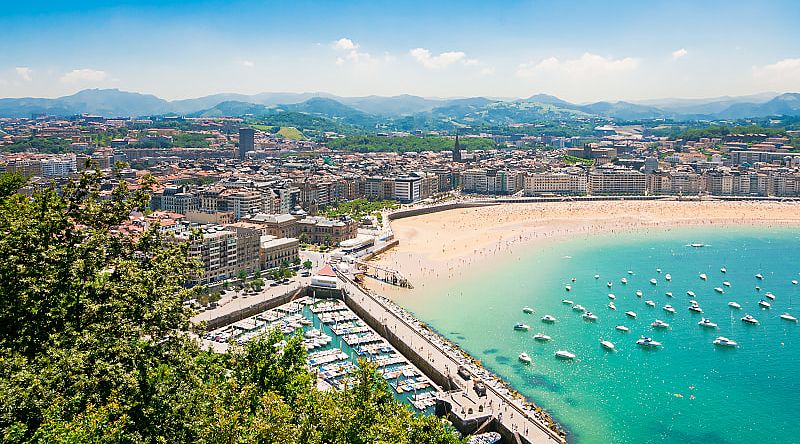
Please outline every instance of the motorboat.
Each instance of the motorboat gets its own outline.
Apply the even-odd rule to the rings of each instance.
[[[577,304],[572,306],[572,309],[575,311],[583,312],[586,311],[585,307],[579,304]]]
[[[607,287],[610,288],[613,286],[613,283],[609,281],[608,283],[607,281]]]
[[[608,296],[608,298],[612,300],[616,299],[616,297],[613,293],[609,293]]]
[[[706,279],[707,281],[707,275],[703,273],[700,273],[699,276],[700,279],[705,281]]]
[[[595,321],[599,318],[591,312],[587,312],[581,316],[588,321]]]
[[[731,283],[727,281],[724,281],[723,284],[726,287],[731,287]]]
[[[630,331],[629,328],[623,325],[619,325],[615,327],[615,329],[621,332],[628,332]]]
[[[759,324],[759,321],[752,316],[748,314],[745,315],[745,316],[741,318],[742,321],[749,324]]]
[[[686,292],[688,296],[693,298],[697,296],[696,295],[693,291],[690,290]]]
[[[699,326],[709,328],[717,328],[717,324],[713,322],[706,318],[702,318],[698,323]]]
[[[551,337],[540,332],[533,336],[534,340],[541,341],[549,341],[552,339]]]
[[[694,248],[698,248],[705,247],[705,244],[701,243],[690,243],[689,246]]]
[[[564,304],[574,305],[574,301],[566,299],[562,299],[561,303],[562,302]]]
[[[761,287],[759,286],[755,286],[755,290],[758,291],[762,290],[761,289]]]
[[[647,300],[646,302],[645,300],[646,305],[650,306],[651,307],[655,307],[655,302],[651,300]]]
[[[609,309],[614,310],[616,310],[616,306],[615,306],[614,302],[609,302],[609,304],[607,305]]]
[[[713,344],[718,346],[733,347],[737,347],[738,343],[728,338],[721,336],[720,336],[715,339],[714,338]]]
[[[674,314],[676,313],[676,310],[670,305],[664,305],[666,306],[662,307],[664,311]]]
[[[631,270],[629,270],[626,272],[630,275],[632,275],[635,273]]]
[[[643,296],[643,292],[640,290],[638,290],[635,292],[636,296],[641,298]]]
[[[671,281],[672,277],[671,278],[671,274],[667,273],[665,276],[665,280],[670,281]]]
[[[527,306],[525,306],[522,310],[524,313],[529,314],[533,313],[534,311],[533,309]]]
[[[662,271],[662,269],[660,268],[656,268],[656,272],[659,273],[663,272]]]
[[[798,281],[797,280],[793,280],[790,282],[794,285],[798,285]]]
[[[615,345],[611,342],[606,340],[602,340],[601,338],[600,342],[601,346],[608,350],[613,351],[615,350]]]
[[[689,310],[699,313],[703,313],[703,311],[700,307],[699,305],[691,305],[689,308]]]
[[[772,300],[776,299],[774,294],[770,292],[766,292],[765,295],[768,298]]]
[[[742,308],[740,304],[734,301],[730,301],[729,303],[728,301],[728,306],[735,309],[740,309]]]
[[[566,284],[565,289],[567,292],[571,291],[572,288],[571,285],[567,285]]]
[[[551,323],[555,322],[556,320],[557,319],[553,316],[548,314],[544,316],[541,319],[542,322]]]
[[[576,355],[568,351],[563,350],[559,350],[554,353],[557,358],[569,360],[575,359]]]
[[[627,278],[624,278],[624,277],[619,281],[623,284],[627,284],[628,282]]]
[[[755,275],[756,279],[761,280],[765,279],[764,278],[764,276],[760,273],[759,273]]]
[[[798,319],[790,314],[788,313],[784,313],[780,315],[780,318],[785,320],[797,323],[798,321]]]
[[[669,297],[673,297],[673,293],[671,292],[666,292],[665,295]]]
[[[530,328],[531,327],[526,324],[522,323],[516,323],[513,328],[517,331],[528,331]]]
[[[763,299],[758,302],[759,306],[763,307],[763,308],[767,309],[771,308],[771,304]]]
[[[645,347],[654,347],[652,348],[658,347],[662,345],[660,342],[656,341],[649,337],[642,336],[639,340],[636,341],[636,344]]]
[[[518,359],[522,362],[528,364],[529,364],[533,361],[532,360],[527,353],[523,352],[519,354]]]
[[[657,285],[657,280],[655,278],[651,278],[649,282],[653,285]]]
[[[651,327],[656,328],[669,328],[670,326],[669,324],[659,319],[656,319],[655,321],[651,323]]]
[[[724,293],[724,289],[720,287],[715,287],[714,290],[715,291],[718,293],[722,294]]]
[[[720,272],[723,273],[727,273],[727,269],[726,267],[722,267],[721,269],[720,267]]]
[[[631,311],[626,311],[625,314],[630,317],[632,318],[636,318],[637,314],[635,312]]]
[[[577,279],[578,278],[573,277],[572,279],[571,277],[571,282],[575,283]]]
[[[595,274],[594,277],[594,279],[599,279],[600,275],[599,274]]]

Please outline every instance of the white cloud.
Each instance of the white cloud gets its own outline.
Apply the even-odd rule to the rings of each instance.
[[[240,59],[239,64],[244,67],[251,68],[255,66],[255,62],[254,62],[250,60],[241,60]]]
[[[756,66],[752,68],[753,76],[760,84],[761,87],[768,88],[775,88],[785,91],[800,90],[800,58],[786,58],[775,63],[762,66]]]
[[[671,53],[672,57],[673,60],[677,60],[684,57],[688,55],[688,51],[684,48],[679,48],[681,49],[676,50]]]
[[[15,70],[18,77],[27,82],[33,81],[32,80],[32,74],[33,70],[31,68],[27,67],[16,67]]]
[[[86,68],[82,69],[76,69],[66,73],[60,78],[61,82],[67,83],[88,82],[97,82],[105,80],[108,75],[105,71]]]
[[[627,72],[635,70],[639,64],[639,60],[634,58],[628,57],[620,59],[607,58],[599,55],[593,54],[586,52],[579,59],[566,60],[562,61],[555,57],[551,57],[537,62],[531,62],[520,64],[516,73],[518,77],[533,77],[542,74],[560,74],[575,77],[591,76]]]
[[[415,60],[426,68],[431,69],[442,69],[458,62],[468,66],[477,65],[481,62],[475,59],[467,59],[465,53],[461,51],[456,51],[444,52],[437,55],[432,55],[428,49],[422,48],[416,48],[409,51],[409,53]]]
[[[348,38],[343,37],[336,41],[332,43],[332,48],[339,50],[353,50],[358,49],[359,45]]]
[[[480,74],[484,76],[486,76],[493,75],[495,72],[496,71],[494,67],[487,67],[482,69],[481,68]]]

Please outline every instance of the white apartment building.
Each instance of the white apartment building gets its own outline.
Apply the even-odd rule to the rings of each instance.
[[[535,196],[547,194],[572,195],[583,195],[587,193],[587,178],[586,174],[582,172],[578,174],[574,173],[549,172],[547,173],[537,173],[531,174],[525,177],[524,190],[526,196]]]

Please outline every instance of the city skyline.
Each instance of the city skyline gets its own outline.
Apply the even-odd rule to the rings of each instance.
[[[79,6],[45,2],[8,7],[0,21],[8,36],[6,54],[0,65],[0,97],[59,97],[87,88],[115,88],[152,94],[172,100],[225,92],[251,94],[266,92],[325,92],[345,96],[413,94],[428,97],[525,97],[538,93],[552,94],[569,101],[638,100],[671,97],[710,97],[800,90],[800,56],[795,45],[800,32],[791,26],[799,5],[778,1],[767,4],[708,2],[700,6],[682,2],[660,2],[628,9],[629,2],[583,3],[505,2],[501,5],[469,2],[459,4],[330,2],[298,2],[288,5],[246,2],[177,2],[166,6],[148,1],[86,2]]]

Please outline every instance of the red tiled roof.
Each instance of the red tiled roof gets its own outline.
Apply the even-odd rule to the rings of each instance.
[[[336,273],[333,270],[330,265],[326,265],[316,273],[318,274],[316,275],[332,277],[336,277]]]

